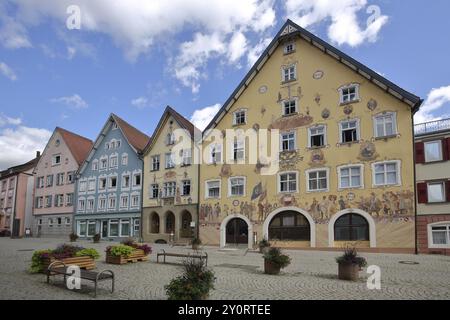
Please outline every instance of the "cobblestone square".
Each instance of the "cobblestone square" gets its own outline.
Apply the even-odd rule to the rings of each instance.
[[[387,299],[450,299],[450,257],[432,255],[368,254],[364,253],[369,265],[378,265],[381,269],[381,290],[368,290],[366,284],[367,274],[361,271],[361,281],[354,283],[337,280],[337,265],[334,258],[340,254],[335,252],[299,251],[284,251],[292,257],[292,264],[278,276],[270,276],[263,274],[263,259],[259,253],[236,250],[219,251],[216,247],[204,247],[209,256],[208,264],[216,274],[217,281],[209,299],[226,300],[230,299],[241,300],[252,299],[273,300],[279,299],[298,300],[330,299],[335,300],[364,299],[370,300]],[[66,300],[93,299],[92,283],[84,283],[81,292],[74,292],[64,289],[61,278],[55,278],[56,285],[47,285],[45,275],[32,275],[27,272],[34,250],[52,248],[67,241],[63,239],[18,239],[0,238],[0,299],[62,299]],[[163,249],[169,252],[189,252],[190,248],[152,244],[153,251],[148,262],[142,262],[120,266],[106,264],[104,250],[111,242],[95,243],[78,240],[77,245],[95,248],[101,253],[101,257],[97,262],[97,270],[111,269],[116,275],[116,291],[112,294],[108,293],[109,283],[100,283],[98,299],[166,299],[164,287],[173,278],[181,273],[181,266],[175,263],[181,260],[176,258],[167,258],[168,264],[156,264],[156,252]],[[405,261],[417,264],[404,264]]]

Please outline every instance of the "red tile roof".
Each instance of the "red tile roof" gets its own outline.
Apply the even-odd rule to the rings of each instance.
[[[128,141],[138,152],[142,152],[145,148],[147,144],[149,142],[151,138],[134,127],[113,113],[112,115],[113,118],[121,129],[123,133],[126,137]]]
[[[88,155],[93,146],[93,142],[91,140],[69,131],[62,128],[57,127],[56,129],[61,135],[72,154],[79,165],[81,165]]]

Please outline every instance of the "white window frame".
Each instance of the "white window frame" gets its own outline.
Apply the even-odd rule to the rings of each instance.
[[[247,109],[239,109],[233,112],[233,125],[235,126],[239,125],[243,125],[247,124]],[[237,123],[237,115],[243,113],[244,115],[244,122],[242,123]]]
[[[108,221],[108,237],[111,238],[115,238],[120,237],[120,220],[118,219],[112,219]],[[111,225],[113,224],[117,224],[117,235],[111,235]]]
[[[355,118],[353,119],[343,120],[339,122],[339,140],[341,144],[357,143],[357,142],[361,140],[360,125],[360,120],[359,118]],[[344,142],[343,139],[343,134],[342,136],[344,129],[343,131],[342,125],[345,123],[354,122],[352,121],[356,121],[356,140],[354,141],[348,142]]]
[[[443,222],[439,222],[428,224],[427,228],[428,230],[428,246],[429,248],[442,249],[450,249],[450,221],[441,221]],[[434,244],[433,239],[432,232],[434,227],[446,227],[447,244]]]
[[[121,162],[122,166],[126,166],[128,165],[128,161],[129,159],[128,154],[124,153],[126,154],[122,154],[121,158]]]
[[[86,201],[86,211],[93,212],[95,209],[95,198],[88,198]],[[90,209],[88,205],[90,203],[91,203],[92,203],[92,207]]]
[[[192,150],[189,148],[185,149],[184,149],[180,152],[182,152],[182,166],[184,167],[192,165]]]
[[[297,132],[295,131],[289,131],[285,132],[281,132],[280,135],[280,152],[291,152],[297,150]],[[293,137],[294,143],[294,148],[291,150],[283,150],[283,140],[284,142],[283,136],[286,135],[290,135],[292,134],[295,136]]]
[[[101,197],[98,198],[98,202],[97,206],[98,204],[97,210],[100,211],[106,211],[108,208],[108,198],[105,196]],[[104,206],[100,205],[103,203],[104,200]]]
[[[298,101],[299,101],[297,97],[294,97],[294,98],[283,100],[281,103],[282,111],[282,115],[284,116],[288,116],[298,114],[299,110],[298,105]],[[294,102],[295,106],[294,105],[295,109],[294,112],[288,113],[286,113],[286,103],[292,103],[290,102]]]
[[[297,64],[290,64],[292,65],[287,65],[282,67],[281,69],[281,73],[282,83],[290,82],[292,81],[296,81],[297,79]],[[285,76],[285,71],[288,69],[292,69],[290,68],[294,68],[294,75],[292,79],[291,76],[291,72],[289,72],[287,79]]]
[[[99,193],[101,191],[105,191],[108,187],[108,179],[105,175],[104,177],[99,177],[98,182],[98,189]],[[101,182],[104,181],[105,181],[105,183],[104,187],[101,186]]]
[[[222,181],[219,179],[211,179],[213,180],[209,180],[205,181],[205,199],[221,199],[221,187]],[[217,197],[210,197],[209,194],[209,190],[208,183],[218,182],[219,184],[219,196]]]
[[[364,165],[362,164],[348,164],[350,165],[345,165],[337,167],[338,183],[338,189],[340,190],[355,189],[363,189],[364,187]],[[355,186],[343,187],[342,184],[342,170],[347,169],[349,169],[349,179],[351,185],[351,179],[352,175],[351,174],[351,169],[353,168],[359,168],[360,170],[360,186]]]
[[[139,173],[136,173],[132,174],[132,180],[131,182],[133,187],[141,187],[142,185],[142,175],[139,171]],[[138,177],[139,175],[140,181],[139,179],[139,184],[136,183],[136,177]]]
[[[159,191],[160,193],[159,188],[159,184],[154,183],[156,184],[151,184],[150,187],[150,199],[158,199],[160,196]],[[154,195],[154,191],[155,189],[157,190],[157,194],[158,194],[156,198]]]
[[[78,199],[77,208],[77,212],[85,212],[86,210],[86,199],[82,198],[80,199]]]
[[[112,169],[117,169],[118,167],[118,155],[116,154],[114,154],[110,156],[109,163],[109,168]]]
[[[390,160],[392,161],[387,161],[377,162],[372,164],[372,186],[375,187],[394,186],[400,186],[402,183],[401,177],[401,173],[402,169],[400,160]],[[397,183],[395,184],[376,184],[376,173],[375,169],[377,165],[379,165],[384,164],[382,165],[393,164],[391,163],[395,163],[397,167]],[[385,183],[386,181],[386,171],[385,174]]]
[[[424,148],[425,162],[427,163],[431,163],[443,161],[443,149],[442,140],[435,140],[431,141],[428,141],[424,142]],[[433,144],[437,143],[439,144],[440,159],[438,160],[428,160],[427,157],[427,149],[426,151],[427,145]]]
[[[446,195],[447,195],[446,184],[444,181],[438,181],[436,182],[428,182],[427,185],[427,189],[428,203],[445,203],[447,202]],[[432,201],[430,195],[430,186],[432,185],[441,185],[442,187],[442,200],[440,201]]]
[[[215,164],[213,163],[220,164],[223,162],[223,151],[222,144],[216,143],[209,145],[210,164]],[[217,162],[214,158],[213,155],[213,149],[219,150],[220,151],[215,151],[216,156],[219,152],[220,154],[220,158]]]
[[[325,125],[315,125],[317,126],[309,127],[308,130],[308,148],[322,148],[326,146],[327,146],[328,143],[327,138],[327,126]],[[323,130],[323,137],[324,135],[323,142],[324,140],[323,146],[312,146],[311,139],[312,141],[313,134],[312,136],[311,130],[317,130],[322,128]],[[319,135],[315,135],[313,136],[318,136]]]
[[[92,164],[92,169],[90,170],[94,171],[97,171],[99,168],[99,162],[97,159],[93,161]]]
[[[108,190],[117,190],[118,185],[119,181],[117,180],[119,180],[117,175],[113,175],[108,177],[108,186],[107,184]],[[116,180],[116,185],[115,187],[113,186],[112,185],[113,178],[117,179]]]
[[[138,194],[131,194],[130,199],[130,208],[136,208],[140,207],[140,195]],[[135,199],[137,199],[136,202],[136,204],[134,204],[132,203],[136,200]]]
[[[128,237],[132,236],[132,224],[130,220],[131,219],[120,219],[119,226],[119,236],[123,238],[124,237]],[[122,228],[124,224],[128,224],[128,228],[129,232],[128,234],[123,234],[122,229],[124,228]]]
[[[395,112],[384,112],[386,113],[381,113],[374,116],[373,118],[374,136],[377,138],[382,138],[395,136],[398,134],[397,121],[397,113]],[[378,131],[378,126],[377,121],[381,118],[385,119],[388,116],[390,116],[392,121],[393,131],[392,135],[387,135],[386,132],[386,124],[384,121],[383,123],[384,129],[383,127],[384,133],[382,136]]]
[[[340,98],[340,104],[348,104],[358,102],[360,101],[360,85],[356,83],[354,83],[347,85],[343,86],[338,89]],[[355,99],[346,101],[344,101],[344,92],[342,91],[353,88],[354,86],[355,90]]]
[[[108,198],[108,210],[114,211],[115,209],[116,211],[117,205],[117,197],[115,196],[111,196],[109,197]],[[111,206],[111,200],[114,199],[114,206]]]
[[[176,196],[176,191],[177,185],[176,181],[169,181],[163,183],[162,192],[162,198],[172,198]],[[169,190],[174,191],[172,192],[166,192]]]
[[[247,180],[245,176],[233,176],[228,179],[228,197],[235,197],[237,198],[246,196],[246,184]],[[235,179],[243,179],[243,194],[241,195],[233,195],[232,192],[232,180],[234,180]]]
[[[315,169],[310,169],[305,171],[306,183],[306,189],[308,193],[315,193],[324,192],[328,192],[330,188],[329,189],[330,183],[330,173],[329,175],[330,169],[328,168],[313,168]],[[311,173],[315,173],[317,172],[326,172],[326,188],[324,189],[316,189],[314,190],[310,189],[310,184],[309,186],[310,178],[309,174]]]
[[[245,136],[244,138],[236,137],[235,141],[231,141],[231,143],[230,148],[232,152],[231,156],[231,160],[236,162],[245,160],[246,150],[246,145]],[[240,152],[242,156],[243,157],[235,157],[235,151],[238,156]]]
[[[129,173],[123,173],[121,179],[121,189],[129,189],[131,186],[131,177]],[[128,177],[128,186],[125,185],[125,183],[127,180]]]
[[[158,171],[160,170],[160,155],[155,155],[151,157],[151,162],[152,160],[151,167],[151,172]],[[157,164],[157,168],[155,170],[155,168]]]
[[[184,179],[186,180],[182,180],[180,194],[181,192],[181,196],[190,196],[192,193],[192,181],[189,179]],[[185,194],[184,192],[184,188],[187,184],[188,183],[190,187],[190,192],[189,194]]]
[[[174,169],[175,167],[174,154],[170,152],[171,153],[165,153],[165,169]]]
[[[102,157],[101,159],[100,157],[99,164],[99,170],[107,170],[108,168],[108,157]],[[103,164],[104,162],[105,166],[103,168]]]
[[[284,45],[284,49],[283,51],[285,55],[287,55],[295,52],[296,50],[295,42],[289,42]],[[289,46],[293,47],[292,48],[291,50],[288,50]]]
[[[298,193],[299,191],[299,175],[298,171],[284,171],[286,172],[282,172],[278,173],[277,178],[277,190],[279,194],[287,194]],[[296,184],[296,190],[281,191],[281,176],[287,174],[287,175],[291,174],[295,174]],[[289,182],[288,185],[289,187]]]
[[[86,237],[87,235],[87,221],[83,220],[84,221],[77,221],[77,235],[80,237]],[[85,227],[85,233],[83,234],[81,234],[81,225],[84,225]]]
[[[61,154],[56,154],[52,156],[52,166],[58,166],[62,164],[62,158]],[[59,162],[56,161],[56,160],[59,156]]]
[[[129,201],[130,201],[129,195],[121,195],[120,197],[120,201],[119,208],[122,209],[128,209],[129,207],[129,203],[130,205]],[[124,199],[126,203],[124,206]]]

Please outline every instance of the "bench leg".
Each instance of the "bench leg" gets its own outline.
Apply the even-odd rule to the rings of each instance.
[[[50,280],[50,274],[51,273],[47,272],[47,284],[49,284]]]
[[[95,281],[95,287],[94,298],[98,297],[97,296],[97,281]]]
[[[112,281],[112,288],[111,293],[114,293],[115,285],[115,280],[113,276]]]

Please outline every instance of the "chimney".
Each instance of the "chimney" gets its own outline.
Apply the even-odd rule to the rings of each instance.
[[[38,150],[36,153],[36,158],[39,158],[41,154],[40,150],[39,152]]]

